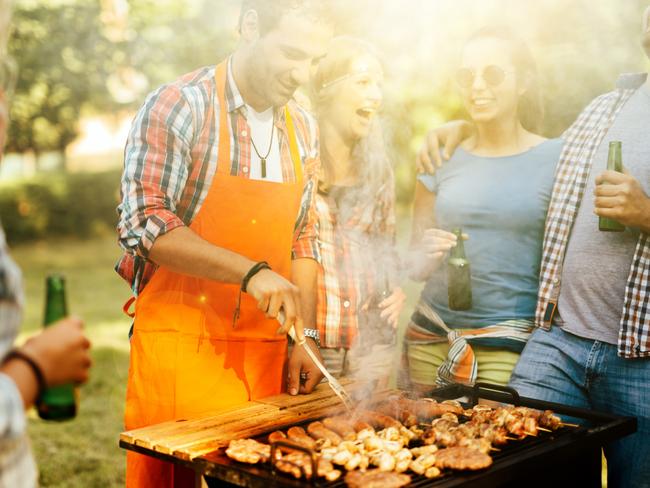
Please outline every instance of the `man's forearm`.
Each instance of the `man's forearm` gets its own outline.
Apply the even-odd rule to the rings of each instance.
[[[318,267],[318,263],[314,260],[310,258],[299,258],[292,261],[292,272],[291,281],[300,289],[301,305],[301,309],[304,327],[314,329],[316,328],[317,277]]]
[[[239,284],[255,262],[244,256],[214,245],[203,239],[187,227],[179,227],[157,238],[150,251],[149,257],[152,261],[173,271],[179,273],[226,283]]]

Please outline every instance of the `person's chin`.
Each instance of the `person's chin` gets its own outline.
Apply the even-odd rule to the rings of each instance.
[[[292,98],[293,97],[293,93],[289,94],[279,94],[279,93],[272,97],[272,105],[277,108],[285,106]]]

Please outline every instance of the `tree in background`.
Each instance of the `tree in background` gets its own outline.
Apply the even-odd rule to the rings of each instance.
[[[65,171],[65,148],[77,137],[80,117],[85,113],[108,113],[123,109],[134,109],[141,103],[146,92],[152,87],[172,80],[181,74],[207,64],[214,64],[233,48],[235,37],[234,25],[223,25],[233,19],[223,12],[239,8],[233,1],[178,0],[23,0],[14,4],[13,31],[9,46],[11,55],[16,59],[19,70],[15,96],[13,101],[7,151],[21,153],[32,150],[36,156],[47,151],[55,151],[61,154]]]
[[[41,0],[16,2],[13,19],[13,32],[9,47],[10,52],[18,64],[19,71],[15,95],[13,100],[7,150],[15,152],[33,151],[37,155],[45,151],[57,151],[64,155],[65,149],[77,136],[78,122],[82,110],[87,103],[108,109],[112,106],[105,87],[105,81],[114,68],[116,47],[104,34],[100,21],[100,6],[98,2]]]

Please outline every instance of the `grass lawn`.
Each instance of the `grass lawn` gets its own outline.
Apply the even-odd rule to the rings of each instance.
[[[27,297],[27,306],[22,338],[41,327],[44,296],[44,276],[52,272],[62,272],[67,278],[68,305],[71,313],[84,318],[88,335],[93,344],[92,354],[94,362],[89,383],[81,388],[80,412],[75,420],[61,423],[46,422],[39,419],[34,412],[30,412],[29,432],[40,471],[40,484],[45,487],[103,487],[124,486],[125,454],[118,446],[118,435],[123,430],[122,423],[128,362],[128,342],[127,335],[130,322],[121,311],[122,304],[129,296],[129,288],[112,269],[120,251],[112,235],[87,241],[58,241],[20,246],[12,249],[12,254],[23,270]]]

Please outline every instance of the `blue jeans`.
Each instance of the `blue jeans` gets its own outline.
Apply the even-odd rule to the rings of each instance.
[[[617,356],[617,346],[606,343],[582,338],[567,332],[554,325],[549,332],[538,328],[531,336],[512,375],[510,383],[522,396],[620,415],[637,417],[638,429],[636,433],[618,440],[604,447],[608,465],[608,488],[635,488],[650,487],[650,359],[624,359]]]

